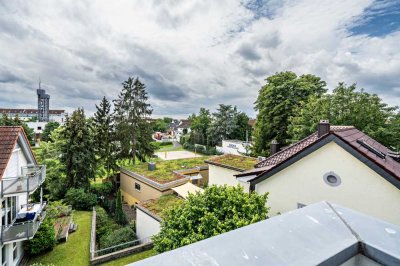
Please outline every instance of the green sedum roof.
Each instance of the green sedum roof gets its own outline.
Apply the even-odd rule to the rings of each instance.
[[[173,160],[153,160],[156,164],[156,170],[152,171],[148,171],[148,162],[142,163],[135,165],[125,166],[124,168],[150,179],[160,183],[165,183],[182,178],[172,172],[174,171],[193,168],[197,166],[204,166],[208,165],[203,161],[210,157],[199,157],[197,158],[189,158]]]
[[[210,158],[206,162],[213,164],[218,165],[223,167],[224,166],[231,168],[235,168],[239,170],[246,170],[253,169],[255,164],[259,162],[258,161],[257,158],[250,157],[238,155],[228,154]]]
[[[183,202],[183,200],[172,194],[168,195],[164,195],[157,199],[154,199],[143,202],[139,204],[144,207],[151,212],[157,215],[158,216],[162,217],[162,213],[163,211]]]

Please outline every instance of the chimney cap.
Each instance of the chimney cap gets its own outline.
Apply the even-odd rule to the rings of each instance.
[[[275,140],[272,140],[271,144],[278,144],[278,141],[274,139]]]
[[[323,124],[329,124],[329,120],[320,120],[320,122],[318,123]]]

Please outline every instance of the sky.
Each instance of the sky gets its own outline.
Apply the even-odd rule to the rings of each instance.
[[[250,116],[255,117],[254,103],[266,77],[281,71],[292,71],[299,75],[309,73],[322,77],[330,91],[340,82],[354,83],[371,93],[377,93],[389,105],[400,105],[400,0],[381,1],[363,0],[286,0],[282,1],[244,0],[239,1],[227,0],[122,0],[104,1],[100,0],[58,1],[46,0],[14,1],[0,0],[0,108],[35,108],[37,104],[36,90],[40,79],[43,88],[50,96],[50,108],[71,111],[82,106],[90,116],[104,95],[111,100],[117,98],[122,88],[121,83],[130,76],[139,77],[146,85],[154,117],[168,116],[183,118],[203,107],[213,110],[221,103],[235,105]]]

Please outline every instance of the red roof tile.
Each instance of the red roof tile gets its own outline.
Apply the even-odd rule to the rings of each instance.
[[[0,179],[1,179],[7,166],[9,160],[13,151],[19,135],[22,129],[22,127],[16,126],[1,126],[0,129]]]
[[[378,142],[354,127],[350,126],[331,126],[329,134],[333,134],[342,140],[364,156],[386,171],[400,180],[400,163],[396,161],[391,157],[387,155],[390,150]],[[271,170],[276,166],[291,158],[300,152],[306,149],[313,144],[324,138],[328,134],[318,138],[318,133],[316,132],[294,144],[269,157],[263,161],[255,165],[256,169],[252,171],[247,171],[236,176],[244,176],[256,173],[260,173],[254,179],[266,172]],[[369,149],[359,142],[366,142],[371,148]],[[377,156],[379,152],[383,154],[384,158]],[[255,170],[259,167],[259,171]]]

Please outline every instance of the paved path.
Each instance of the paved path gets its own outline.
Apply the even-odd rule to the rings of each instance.
[[[196,154],[192,152],[188,151],[166,151],[164,152],[156,152],[155,154],[160,158],[164,160],[169,160],[178,159],[189,158],[202,157],[202,155]]]

